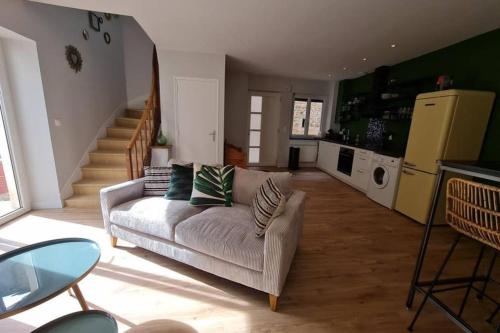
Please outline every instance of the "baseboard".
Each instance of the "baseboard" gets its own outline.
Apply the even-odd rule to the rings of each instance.
[[[299,167],[309,168],[313,168],[316,167],[316,162],[300,162],[299,165]]]
[[[89,153],[97,148],[97,140],[106,136],[106,129],[114,124],[115,119],[120,116],[124,113],[124,109],[127,107],[128,103],[121,103],[111,114],[105,122],[101,126],[98,131],[96,135],[87,148],[78,164],[73,171],[71,175],[65,183],[60,194],[63,201],[73,195],[73,191],[72,184],[77,181],[81,179],[82,175],[81,171],[81,167],[89,163]]]

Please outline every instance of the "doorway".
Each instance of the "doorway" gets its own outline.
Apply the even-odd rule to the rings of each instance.
[[[281,95],[276,93],[250,92],[250,119],[248,147],[248,165],[269,166],[276,166],[277,164],[280,115],[281,105]]]

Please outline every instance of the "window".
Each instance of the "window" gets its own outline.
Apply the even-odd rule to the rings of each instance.
[[[263,96],[251,96],[250,107],[250,121],[249,142],[248,163],[259,163],[260,159],[260,150],[261,132],[262,110],[262,106]]]
[[[324,104],[324,100],[319,98],[307,98],[298,97],[294,98],[291,133],[291,137],[317,137],[320,135],[323,111]]]

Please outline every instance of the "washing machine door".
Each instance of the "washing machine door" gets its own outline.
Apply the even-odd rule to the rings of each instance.
[[[381,189],[386,187],[389,181],[389,172],[385,166],[381,165],[377,165],[372,169],[372,173],[371,177],[373,185],[377,188]]]

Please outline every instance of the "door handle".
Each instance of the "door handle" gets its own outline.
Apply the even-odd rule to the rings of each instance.
[[[404,160],[403,164],[410,167],[416,167],[416,164],[405,161]]]
[[[415,175],[415,173],[413,173],[405,169],[403,169],[402,172],[407,175]]]
[[[215,142],[216,131],[215,130],[211,132],[210,131],[209,136],[212,136],[212,140]]]

